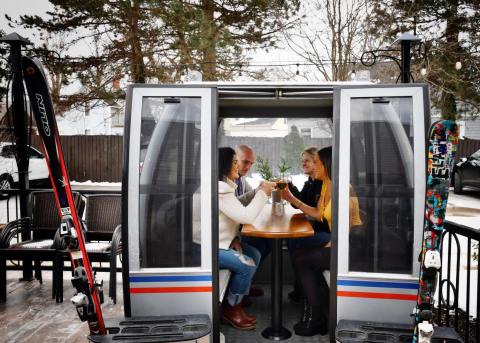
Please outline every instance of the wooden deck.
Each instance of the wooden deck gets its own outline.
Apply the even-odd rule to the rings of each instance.
[[[89,331],[86,323],[79,320],[75,309],[69,300],[75,293],[70,281],[71,273],[64,271],[64,302],[57,304],[51,297],[52,278],[51,271],[43,271],[43,285],[36,280],[28,282],[18,282],[22,272],[12,271],[7,271],[7,302],[0,305],[0,342],[29,342],[33,343],[48,342],[66,342],[70,343],[87,342],[86,336]],[[102,307],[105,318],[123,317],[123,305],[122,282],[121,273],[117,277],[117,302],[115,306],[108,296],[108,284],[109,278],[108,273],[98,273],[97,277],[104,280],[104,288],[105,302]]]

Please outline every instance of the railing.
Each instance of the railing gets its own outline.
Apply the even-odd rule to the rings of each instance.
[[[445,231],[442,237],[441,249],[442,261],[443,266],[440,270],[438,292],[439,298],[436,314],[436,323],[440,326],[454,327],[457,332],[462,336],[465,342],[473,342],[480,343],[480,332],[479,325],[480,303],[479,265],[478,252],[478,244],[480,240],[480,231],[463,225],[447,221],[445,224]],[[472,257],[475,248],[477,251],[477,258],[475,263]],[[476,303],[476,309],[472,310],[471,302]],[[476,274],[472,273],[476,268]]]

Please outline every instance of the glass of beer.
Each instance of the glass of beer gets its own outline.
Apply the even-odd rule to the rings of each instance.
[[[276,181],[276,185],[277,189],[281,190],[286,189],[284,188],[288,185],[287,184],[286,180],[282,179],[280,179]]]

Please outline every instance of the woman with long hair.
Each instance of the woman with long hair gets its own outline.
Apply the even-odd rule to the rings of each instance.
[[[308,177],[300,191],[291,183],[288,184],[289,189],[293,195],[307,205],[315,208],[319,200],[322,187],[322,180],[316,178],[315,166],[318,159],[318,148],[314,147],[309,147],[304,149],[301,155],[301,161],[303,173]],[[330,239],[330,233],[328,227],[328,223],[325,221],[322,222],[312,219],[310,221],[315,232],[315,235],[310,237],[296,238],[288,239],[287,242],[288,249],[291,255],[296,250],[303,247],[315,245],[316,246],[324,246]],[[288,293],[288,298],[295,303],[300,303],[304,295],[299,284],[298,278],[296,278],[294,284],[294,290]]]
[[[260,253],[256,248],[240,241],[239,229],[241,224],[251,224],[262,210],[275,186],[273,182],[263,182],[248,206],[244,206],[235,196],[236,184],[234,180],[239,177],[239,171],[238,159],[234,149],[227,147],[219,148],[219,181],[218,185],[219,203],[219,268],[229,269],[232,273],[227,296],[223,308],[223,320],[235,328],[242,330],[251,330],[255,328],[256,318],[245,313],[241,303],[244,296],[248,294],[252,280],[260,260]]]
[[[323,335],[328,333],[329,309],[329,288],[322,274],[323,270],[330,269],[330,249],[331,243],[329,238],[328,243],[321,247],[317,246],[310,246],[295,250],[292,254],[292,261],[296,272],[306,296],[304,306],[304,310],[300,322],[294,326],[294,330],[297,335],[304,336],[311,336],[319,333]],[[316,178],[322,180],[322,187],[320,197],[316,206],[310,206],[294,196],[287,188],[283,193],[283,198],[309,216],[321,222],[326,221],[330,232],[332,228],[332,221],[331,205],[332,201],[331,180],[332,148],[328,147],[318,151],[318,159],[315,166],[316,174]],[[361,225],[359,210],[358,200],[354,195],[350,195],[350,226]]]

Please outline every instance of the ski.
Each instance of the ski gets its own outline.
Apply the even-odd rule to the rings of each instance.
[[[61,218],[60,235],[66,244],[74,270],[74,275],[72,279],[72,283],[78,293],[71,299],[81,320],[88,322],[91,335],[104,335],[106,331],[101,309],[101,303],[103,303],[103,296],[102,283],[95,280],[86,250],[84,241],[83,228],[74,203],[67,171],[65,164],[51,98],[42,65],[37,61],[25,56],[22,59],[22,66],[23,76],[39,133],[42,140],[51,183],[55,194],[56,201]]]
[[[413,343],[425,343],[430,342],[434,330],[433,325],[433,315],[434,297],[437,280],[437,274],[441,266],[440,245],[444,228],[444,223],[450,184],[451,174],[458,141],[458,129],[455,121],[441,120],[434,123],[430,128],[429,137],[428,158],[426,188],[426,196],[423,240],[421,253],[419,259],[420,264],[419,285],[416,309],[414,313],[415,323]]]

